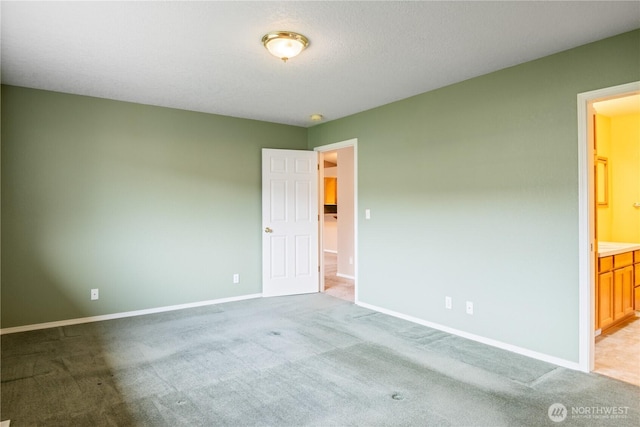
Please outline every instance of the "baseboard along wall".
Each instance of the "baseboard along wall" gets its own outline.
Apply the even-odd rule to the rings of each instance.
[[[552,364],[574,370],[583,371],[579,363],[559,358],[506,343],[452,328],[404,314],[359,301],[356,296],[355,304],[368,309],[405,320],[428,327],[488,345]]]
[[[582,370],[578,363],[559,358],[473,334],[397,312],[359,301],[356,295],[355,304],[368,309],[448,333],[512,352],[574,370]],[[149,309],[103,315],[21,326],[0,329],[0,335],[22,332],[100,321],[164,312],[244,300],[263,297],[261,293],[227,298],[161,307]]]
[[[0,329],[0,335],[44,329],[65,326],[108,320],[151,314],[204,306],[244,300],[263,297],[261,293],[225,298],[189,303],[148,309],[95,316],[35,324]],[[0,427],[4,427],[2,424]]]

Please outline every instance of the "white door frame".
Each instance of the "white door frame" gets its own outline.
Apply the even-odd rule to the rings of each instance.
[[[595,229],[594,206],[594,195],[593,154],[590,148],[588,133],[589,105],[594,101],[618,97],[628,93],[640,91],[640,81],[620,85],[578,94],[577,99],[578,127],[578,171],[579,209],[578,216],[579,236],[578,240],[579,270],[578,274],[579,280],[579,359],[578,363],[580,371],[589,372],[594,369],[594,361],[595,347],[594,343],[595,297],[595,270],[594,259],[592,255]]]
[[[358,174],[357,167],[358,163],[357,146],[357,138],[351,139],[326,145],[315,147],[314,151],[318,152],[321,160],[323,160],[323,153],[349,147],[353,147],[353,167],[354,179],[353,183],[354,211],[354,301],[357,305],[359,301],[358,294],[358,266],[359,262],[358,249]],[[319,207],[319,254],[320,276],[320,292],[324,292],[324,244],[323,240],[324,222],[324,215],[322,210],[324,198],[324,179],[323,163],[320,161],[319,180],[319,189],[318,193],[320,198]]]

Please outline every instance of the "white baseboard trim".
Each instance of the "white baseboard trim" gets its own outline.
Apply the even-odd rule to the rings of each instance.
[[[261,293],[225,298],[190,303],[154,308],[125,312],[103,315],[57,321],[28,325],[0,329],[0,335],[44,329],[65,326],[108,320],[158,313],[184,309],[244,300],[263,297]]]
[[[348,279],[355,280],[355,277],[351,275],[348,275],[340,273],[336,273],[336,276],[339,277]]]
[[[357,300],[355,304],[365,308],[395,317],[458,336],[495,347],[535,359],[543,361],[573,370],[581,370],[579,363],[570,361],[509,344],[449,327],[390,310],[365,303]]]

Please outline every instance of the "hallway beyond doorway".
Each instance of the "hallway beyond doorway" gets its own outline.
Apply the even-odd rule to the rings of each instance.
[[[337,254],[335,253],[325,251],[324,254],[325,282],[325,293],[338,298],[352,302],[354,302],[354,280],[337,276]]]

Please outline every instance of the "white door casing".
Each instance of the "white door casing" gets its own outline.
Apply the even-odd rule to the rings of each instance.
[[[339,150],[345,148],[353,148],[352,168],[353,178],[352,188],[353,206],[353,229],[351,230],[353,234],[353,254],[354,276],[354,304],[360,304],[359,298],[358,273],[358,182],[358,174],[357,147],[358,139],[354,138],[348,140],[320,146],[313,148],[322,157],[326,152]],[[321,281],[324,280],[324,273],[323,256],[320,256],[321,268]],[[319,206],[322,206],[324,199],[324,194],[319,194]],[[322,184],[324,176],[323,171],[324,168],[320,168],[319,174]],[[320,223],[320,236],[323,236],[323,220]],[[320,254],[323,255],[323,243],[320,238]],[[321,184],[319,193],[323,193],[323,186]],[[323,282],[322,284],[322,291],[325,290]],[[321,213],[320,218],[325,217]]]
[[[263,296],[277,296],[319,292],[318,239],[318,154],[312,151],[271,149],[262,149],[262,196]]]
[[[589,140],[589,113],[590,103],[640,91],[640,81],[606,88],[578,94],[577,98],[578,128],[578,220],[579,230],[578,241],[579,269],[578,273],[579,281],[579,354],[578,369],[587,373],[594,369],[594,359],[595,347],[594,343],[595,289],[595,250],[595,222],[593,204],[593,199],[595,182],[593,174],[593,155],[592,144]]]

